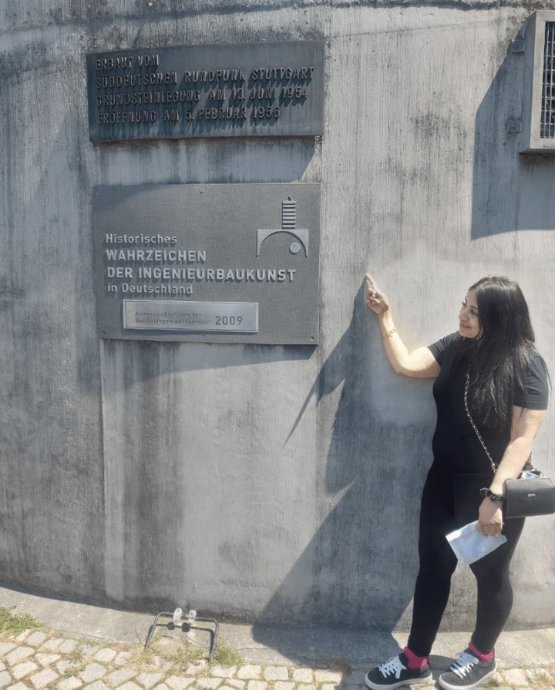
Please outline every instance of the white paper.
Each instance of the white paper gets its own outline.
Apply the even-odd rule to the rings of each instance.
[[[459,564],[463,567],[468,566],[478,560],[490,553],[507,541],[506,536],[499,534],[494,536],[490,535],[484,537],[482,532],[479,532],[476,528],[478,521],[474,521],[455,531],[447,535],[446,537],[458,559]]]

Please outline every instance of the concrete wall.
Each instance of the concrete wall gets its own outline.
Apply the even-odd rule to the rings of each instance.
[[[409,345],[427,344],[456,329],[458,305],[468,285],[485,274],[507,274],[519,280],[529,301],[542,353],[555,373],[555,318],[550,298],[555,286],[552,260],[555,247],[555,160],[518,156],[519,134],[507,134],[506,121],[520,116],[523,57],[509,49],[531,9],[519,2],[386,3],[265,0],[261,2],[215,0],[193,5],[172,0],[48,0],[5,0],[0,11],[0,180],[2,251],[0,255],[0,439],[0,562],[2,582],[65,598],[148,611],[179,604],[234,619],[281,625],[403,629],[407,625],[417,561],[415,546],[419,495],[431,458],[430,443],[435,418],[430,383],[397,377],[385,361],[378,326],[363,304],[362,276],[369,269],[391,297],[400,333]],[[293,181],[322,182],[321,337],[318,348],[100,341],[96,332],[91,204],[92,185]],[[321,38],[326,40],[325,134],[321,142],[296,140],[178,141],[93,146],[88,139],[85,54],[94,51],[184,44]],[[512,627],[555,625],[553,517],[530,520],[513,566],[516,594]],[[473,588],[467,574],[456,574],[445,628],[468,629],[473,626]],[[545,471],[555,475],[551,412],[537,440],[536,455]]]

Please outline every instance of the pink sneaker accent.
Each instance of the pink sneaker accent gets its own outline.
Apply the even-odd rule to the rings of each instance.
[[[469,648],[479,659],[483,663],[488,663],[492,660],[494,656],[494,652],[493,650],[486,654],[481,652],[474,646],[472,642],[469,643]]]
[[[429,657],[419,657],[414,654],[408,647],[405,647],[403,651],[408,660],[409,668],[416,669],[421,669],[429,663]]]

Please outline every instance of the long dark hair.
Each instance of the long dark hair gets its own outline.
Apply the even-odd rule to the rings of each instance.
[[[515,385],[525,391],[529,358],[528,351],[534,348],[535,338],[527,304],[519,285],[506,277],[484,277],[468,289],[475,290],[480,328],[479,336],[461,344],[461,354],[466,354],[469,360],[471,375],[471,406],[477,417],[486,426],[506,428],[511,426]]]

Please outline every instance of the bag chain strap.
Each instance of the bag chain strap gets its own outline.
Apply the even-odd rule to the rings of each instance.
[[[468,394],[470,379],[470,375],[468,371],[465,373],[466,379],[464,397],[464,402],[466,413],[477,436],[491,464],[492,470],[495,475],[496,470],[497,472],[498,466],[494,463],[490,454],[470,413],[468,406]]]
[[[464,403],[467,416],[490,462],[494,475],[498,468],[498,466],[494,462],[489,452],[471,415],[468,406],[468,393],[470,381],[470,374],[468,370],[465,375],[466,379],[464,397]],[[538,471],[532,463],[532,457],[531,453],[524,467],[530,471]]]

